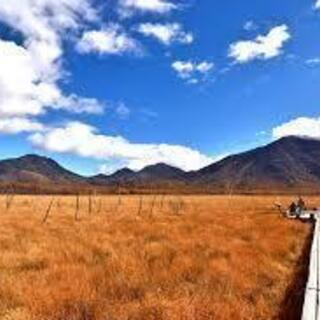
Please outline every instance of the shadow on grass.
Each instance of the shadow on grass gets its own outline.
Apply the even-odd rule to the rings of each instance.
[[[304,300],[305,288],[308,279],[309,265],[310,253],[313,237],[313,227],[312,231],[305,241],[304,247],[296,265],[294,274],[291,282],[286,290],[285,295],[280,307],[280,311],[276,318],[282,320],[300,320],[301,318]]]

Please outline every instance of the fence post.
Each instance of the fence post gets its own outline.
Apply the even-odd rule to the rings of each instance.
[[[151,217],[153,214],[153,212],[156,201],[156,196],[155,194],[152,200],[150,212]]]
[[[79,194],[77,194],[76,197],[76,204],[75,217],[76,222],[79,218],[80,201],[80,199]]]
[[[122,203],[121,194],[121,188],[119,184],[118,189],[118,200],[116,208],[116,212],[118,212],[120,208]]]
[[[143,203],[143,197],[141,194],[139,202],[139,206],[137,215],[140,216],[142,211]]]
[[[91,192],[89,193],[88,202],[88,211],[89,215],[91,215],[92,209],[92,199]]]
[[[46,222],[48,218],[53,205],[55,199],[54,198],[53,196],[52,198],[47,209],[44,217],[42,221],[42,223],[45,223]]]
[[[14,198],[14,194],[13,190],[14,192],[12,185],[11,188],[7,191],[6,196],[6,210],[8,211],[10,208]]]

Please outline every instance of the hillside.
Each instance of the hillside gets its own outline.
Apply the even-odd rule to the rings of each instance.
[[[191,174],[193,183],[206,186],[211,189],[218,188],[232,191],[232,189],[247,190],[267,190],[271,188],[286,190],[292,189],[320,187],[320,140],[297,137],[291,137],[283,138],[268,145],[241,154],[230,156],[220,161]]]
[[[64,168],[52,159],[35,155],[27,155],[22,157],[0,161],[0,183],[24,184],[24,189],[32,189],[34,185],[43,186],[48,190],[53,186],[56,190],[60,186],[68,189],[68,193],[80,189],[89,190],[98,189],[102,192],[115,192],[119,186],[129,192],[146,192],[150,191],[173,192],[209,192],[213,193],[248,192],[252,193],[259,192],[316,192],[320,186],[320,140],[297,137],[286,137],[262,147],[239,154],[230,156],[198,171],[188,172],[162,163],[146,167],[138,172],[125,168],[118,171],[111,175],[99,175],[87,178],[76,174]]]
[[[41,183],[50,183],[65,184],[85,182],[86,179],[62,167],[55,161],[49,158],[43,157],[36,155],[27,155],[19,158],[16,158],[0,161],[0,182],[18,182]]]

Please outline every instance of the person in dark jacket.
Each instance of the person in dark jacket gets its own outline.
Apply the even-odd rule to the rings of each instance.
[[[289,207],[289,210],[290,214],[296,214],[297,212],[297,206],[295,202],[292,202]]]

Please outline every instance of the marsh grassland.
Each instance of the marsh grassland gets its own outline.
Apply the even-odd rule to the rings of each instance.
[[[0,202],[0,319],[32,320],[159,320],[298,319],[303,297],[303,290],[308,259],[307,255],[312,229],[310,224],[285,219],[272,207],[275,200],[287,204],[291,197],[249,196],[159,196],[82,196],[78,199],[74,196],[14,196],[11,200],[2,195]],[[310,198],[311,204],[316,204],[318,198]]]

